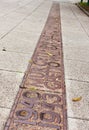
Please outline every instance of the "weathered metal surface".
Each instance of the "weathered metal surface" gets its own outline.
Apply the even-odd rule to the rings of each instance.
[[[37,45],[37,47],[29,64],[22,83],[20,87],[19,91],[14,104],[7,122],[5,128],[5,130],[56,130],[65,130],[67,129],[66,116],[66,106],[64,78],[63,58],[62,53],[62,47],[61,32],[60,15],[59,4],[55,3],[54,3],[51,9],[50,13],[43,31]]]

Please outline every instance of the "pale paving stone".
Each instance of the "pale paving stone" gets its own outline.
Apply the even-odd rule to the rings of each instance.
[[[39,4],[43,1],[39,0],[38,1],[34,0],[35,1],[31,1],[31,3],[23,7],[16,10],[15,12],[28,15],[33,11],[34,11],[35,8],[39,6]],[[31,10],[32,10],[32,11],[31,12]]]
[[[67,47],[72,48],[70,47],[74,48],[72,47],[76,48],[80,48],[78,47],[83,48],[84,48],[84,49],[89,47],[89,40],[87,39],[86,38],[86,43],[83,39],[78,41],[72,41],[74,40],[70,41],[71,40],[67,41],[68,40],[63,39],[63,47],[66,48]]]
[[[0,108],[0,130],[3,130],[4,129],[4,125],[5,125],[7,119],[10,112],[10,109],[2,108]]]
[[[68,21],[75,20],[76,18],[71,10],[71,3],[60,3],[61,13],[60,11],[62,20],[65,20],[63,19],[67,20],[71,17],[72,18]],[[63,18],[63,16],[64,16],[64,17]]]
[[[89,82],[89,71],[88,59],[89,55],[88,51],[89,45],[89,38],[87,34],[87,31],[84,25],[85,23],[87,27],[88,25],[88,19],[82,11],[80,11],[76,5],[67,3],[61,3],[61,15],[62,33],[62,37],[64,53],[64,63],[65,71],[66,85],[67,103],[68,117],[70,117],[68,121],[68,130],[88,130],[89,128],[89,121],[85,121],[88,120],[89,120],[89,111],[88,113],[89,105],[89,94],[88,96],[89,88],[89,83],[85,83],[88,82]],[[78,102],[72,102],[72,98],[78,97],[82,96],[82,100]],[[78,0],[68,0],[72,2],[76,2]],[[79,118],[79,120],[75,119],[70,119],[73,118]],[[67,79],[72,79],[70,80]],[[68,59],[70,60],[67,60]]]
[[[69,118],[68,121],[68,130],[89,130],[89,121],[84,120],[80,119],[82,120],[77,119],[73,119]]]
[[[6,70],[17,71],[24,72],[27,68],[28,63],[31,58],[32,54],[31,55],[29,54],[24,54],[12,52],[8,52],[4,51],[6,52],[0,52],[0,69]]]
[[[84,41],[85,45],[87,40],[89,44],[89,38],[86,34],[85,30],[81,27],[81,24],[76,20],[78,19],[72,19],[70,15],[68,13],[69,16],[65,19],[63,19],[64,17],[62,13],[61,14],[62,18],[61,16],[62,20],[62,29],[63,43],[65,44],[66,43],[70,45],[73,43],[78,44],[76,43],[80,43],[81,45],[81,41],[83,43]],[[70,18],[70,22],[69,20]]]
[[[3,39],[0,41],[0,50],[2,51],[4,47],[6,50],[7,51],[20,53],[24,53],[29,55],[30,57],[32,55],[37,43],[37,42],[34,35],[33,36],[33,40],[28,40],[30,41],[25,40],[27,41],[23,40],[19,39],[18,37],[18,40],[15,36],[13,39],[12,37]]]
[[[89,55],[89,45],[85,46],[82,46],[82,45],[78,47],[76,44],[76,47],[72,47],[71,45],[71,47],[65,46],[63,48],[64,54],[64,58],[67,59],[75,60],[83,62],[89,62],[89,59],[87,58]]]
[[[76,15],[82,15],[82,13],[74,15],[74,12],[76,12],[76,7],[77,8],[79,8],[75,6],[77,5],[74,5],[66,3],[64,4],[65,3],[61,4],[61,14],[62,30],[62,35],[64,51],[64,55],[65,59],[64,58],[65,73],[65,77],[69,79],[74,79],[86,81],[89,81],[89,75],[88,68],[89,70],[88,63],[84,63],[83,61],[84,61],[88,62],[87,58],[88,54],[89,38],[86,34],[86,33],[83,27],[82,27],[80,22]],[[70,60],[65,60],[68,59]],[[73,6],[73,10],[72,8]],[[78,10],[80,9],[77,9]],[[84,16],[85,18],[85,15]]]
[[[37,11],[33,11],[35,12],[30,16],[26,17],[26,18],[16,29],[20,31],[31,32],[37,33],[41,33],[41,31],[42,31],[46,21],[50,8],[50,7],[52,3],[50,2],[44,2],[43,5],[39,6],[40,7],[35,10]]]
[[[28,21],[24,21],[24,22],[20,24],[17,28],[17,30],[28,32],[35,32],[33,33],[37,32],[35,33],[41,33],[42,30],[44,26],[43,23],[41,25],[38,21],[38,24],[37,22],[35,23],[31,23]]]
[[[37,42],[39,38],[40,34],[35,32],[36,33],[30,32],[28,32],[19,30],[19,31],[16,29],[10,33],[6,36],[5,37],[5,38],[0,41],[1,44],[3,41],[9,41],[7,40],[11,41],[9,40],[13,41],[18,40],[23,40],[25,42],[26,41],[31,42],[29,41],[36,42]]]
[[[4,20],[8,22],[8,21],[15,22],[20,22],[23,18],[24,20],[25,15],[24,14],[20,14],[15,12],[11,12],[11,13],[2,17],[0,17],[0,23],[2,21],[3,23]]]
[[[71,24],[65,25],[63,23],[62,28],[62,32],[63,38],[62,36],[64,45],[66,43],[70,45],[73,43],[78,44],[76,43],[81,43],[79,44],[84,43],[85,43],[86,40],[89,44],[89,39],[86,34],[84,30],[83,29],[82,30],[80,26],[79,28],[74,24],[75,25],[69,25]],[[70,29],[72,28],[69,26],[73,26],[71,27],[73,28],[75,29]],[[77,32],[77,33],[76,34],[76,32]]]
[[[7,51],[25,53],[29,53],[30,56],[33,52],[36,46],[38,40],[40,36],[40,34],[35,33],[31,32],[27,32],[23,31],[25,32],[17,31],[16,29],[10,33],[4,38],[1,40],[0,41],[0,50],[2,51],[4,47]]]
[[[76,43],[77,41],[80,42],[84,41],[84,44],[87,39],[88,41],[88,38],[85,32],[81,30],[82,31],[77,31],[77,34],[76,31],[68,31],[67,33],[66,29],[64,32],[63,30],[63,41],[66,42],[70,43],[71,41],[71,43],[75,41]]]
[[[12,107],[13,103],[19,88],[19,84],[20,85],[24,74],[19,72],[15,72],[3,71],[0,70],[0,90],[3,90],[1,91],[0,92],[0,105],[1,107],[10,108]]]
[[[34,7],[33,6],[27,7],[26,6],[21,8],[20,8],[15,11],[15,12],[20,14],[29,15],[34,9]]]
[[[76,12],[74,12],[75,16],[77,16],[78,19],[81,25],[84,29],[86,33],[86,36],[87,34],[89,38],[89,17],[87,17],[87,15],[80,10],[80,9],[76,7]],[[74,9],[74,5],[72,8]]]
[[[47,8],[47,11],[42,12],[40,8],[40,10],[38,10],[31,15],[33,16],[28,16],[25,21],[29,21],[29,22],[37,24],[37,23],[40,24],[45,24],[46,21],[48,16],[49,8]],[[47,7],[48,7],[48,6],[47,5]],[[44,7],[43,6],[43,8],[44,8]]]
[[[0,39],[4,36],[9,32],[12,30],[10,29],[12,29],[18,24],[14,22],[9,21],[11,22],[7,22],[3,21],[5,22],[0,23]]]
[[[26,21],[28,21],[32,23],[39,22],[40,23],[45,21],[47,19],[45,17],[41,17],[36,14],[37,15],[28,16],[26,19]],[[45,15],[47,15],[46,13]],[[39,12],[38,11],[38,13],[39,13]]]
[[[65,77],[68,79],[74,79],[79,80],[82,81],[80,80],[85,81],[89,81],[89,64],[88,63],[75,60],[66,60],[65,58],[64,62],[65,72]]]
[[[37,9],[32,15],[27,17],[25,21],[25,22],[29,23],[33,23],[34,25],[34,26],[38,26],[39,24],[39,28],[41,25],[42,27],[43,28],[47,19],[50,8],[50,7],[52,4],[52,2],[48,1],[46,2],[45,2],[38,8]],[[33,28],[34,28],[35,27],[33,27]],[[35,33],[35,32],[34,31],[34,33]]]
[[[89,83],[76,81],[70,80],[66,80],[66,86],[67,98],[68,116],[69,117],[84,119],[85,119],[89,120]],[[72,99],[77,97],[82,97],[82,99],[80,101],[74,102],[73,103]]]
[[[32,0],[22,0],[24,1],[20,0],[19,3],[20,6],[23,6],[30,3]]]
[[[29,15],[34,11],[35,8],[39,6],[40,2],[42,2],[40,0],[38,1],[38,4],[36,0],[32,1],[32,4],[29,5],[27,5],[27,7],[25,6],[25,7],[19,8],[18,10],[22,11],[21,10],[25,10],[26,11],[26,14],[24,13],[21,14],[21,15],[25,15],[26,16],[18,20],[17,17],[16,20],[15,19],[9,19],[9,18],[6,18],[6,20],[3,20],[4,18],[2,18],[2,20],[0,21],[0,38],[1,38],[6,35],[7,33],[10,32],[12,29],[15,28],[17,25],[20,24],[20,22],[22,22],[28,16],[28,13]],[[28,12],[28,10],[26,10],[26,8],[29,9],[29,12]],[[16,13],[16,12],[19,13],[18,11],[13,12]],[[30,6],[31,6],[31,7]],[[29,13],[30,13],[30,14]]]

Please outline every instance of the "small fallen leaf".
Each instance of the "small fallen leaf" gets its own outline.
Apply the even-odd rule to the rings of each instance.
[[[71,100],[74,102],[76,102],[81,100],[83,98],[81,97],[76,97]]]
[[[33,63],[33,61],[31,60],[28,61],[31,63]]]
[[[36,63],[32,60],[29,60],[29,62],[34,64]]]
[[[46,53],[50,56],[51,56],[54,55],[48,52]]]
[[[33,87],[30,87],[29,90],[34,91],[36,91],[36,89],[33,85]]]
[[[20,117],[21,116],[25,117],[28,113],[25,111],[21,111],[20,113]]]

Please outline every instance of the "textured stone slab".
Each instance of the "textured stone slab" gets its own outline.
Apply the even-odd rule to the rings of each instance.
[[[20,85],[24,74],[22,73],[21,73],[13,72],[15,73],[7,71],[1,71],[0,69],[0,91],[1,89],[0,94],[0,106],[2,107],[11,108],[13,104],[13,102],[17,93],[19,89],[19,85]]]
[[[10,109],[2,108],[0,106],[0,130],[4,130],[3,129],[5,125],[5,121],[7,120],[8,115],[10,111]]]
[[[89,82],[89,66],[87,62],[84,62],[76,60],[77,61],[73,60],[66,60],[64,61],[65,63],[65,75],[66,79],[72,79],[76,80]]]
[[[72,130],[89,130],[89,121],[88,120],[84,120],[80,119],[82,120],[70,118],[68,120],[69,124],[68,122],[69,128],[67,129]]]
[[[69,117],[81,119],[85,120],[89,120],[89,111],[88,113],[89,105],[89,83],[76,81],[70,80],[66,80],[66,85],[67,91],[66,89],[67,93],[67,100],[68,114]],[[82,97],[82,99],[78,102],[73,102],[72,99],[76,97]]]
[[[70,59],[79,61],[84,62],[89,62],[89,59],[87,58],[89,55],[89,46],[85,46],[77,47],[79,46],[73,47],[69,47],[65,46],[64,49],[65,54],[64,55],[65,60],[66,59]]]
[[[6,70],[17,71],[24,72],[26,70],[28,62],[30,59],[32,55],[31,53],[29,54],[18,53],[14,52],[3,51],[1,52],[0,53],[0,69],[2,70]]]

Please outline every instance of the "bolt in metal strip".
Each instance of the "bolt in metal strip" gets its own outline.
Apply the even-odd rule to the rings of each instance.
[[[12,109],[4,130],[55,130],[67,130],[67,125],[66,106],[66,102],[64,78],[63,56],[62,51],[61,27],[60,18],[60,11],[59,4],[57,3],[53,3],[53,5],[51,9],[45,26],[39,40],[31,60],[29,64],[22,83]]]

